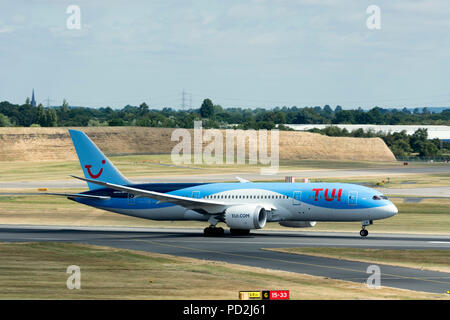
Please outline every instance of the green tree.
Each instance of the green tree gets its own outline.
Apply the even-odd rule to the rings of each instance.
[[[0,113],[0,127],[8,127],[12,126],[10,119],[5,115],[4,115]]]
[[[62,107],[62,111],[65,113],[69,112],[69,104],[66,99],[63,99]]]
[[[419,156],[426,157],[430,157],[435,156],[439,154],[439,150],[434,143],[430,141],[425,141],[427,142],[421,142],[417,150],[419,152]]]
[[[140,103],[139,109],[139,113],[141,116],[147,114],[149,112],[149,108],[147,104],[144,101],[141,105]]]
[[[323,111],[328,114],[332,114],[333,112],[332,108],[331,108],[328,104],[324,106]]]
[[[36,122],[42,127],[46,126],[47,122],[46,113],[44,109],[42,104],[39,104],[37,108]]]
[[[109,126],[124,126],[125,124],[123,120],[119,118],[113,118],[115,119],[111,119],[108,123]]]
[[[55,109],[51,108],[46,111],[46,126],[51,127],[55,127],[58,125],[57,114]]]
[[[426,143],[428,138],[428,134],[427,129],[423,128],[419,128],[411,135],[410,140],[410,145],[414,152],[419,152],[420,154],[420,149],[424,148],[423,147],[422,144]]]
[[[354,116],[352,111],[350,110],[342,110],[335,113],[335,117],[333,123],[340,124],[350,124],[354,123]]]
[[[209,99],[204,99],[200,109],[200,114],[202,118],[209,118],[214,116],[214,106],[211,100]]]

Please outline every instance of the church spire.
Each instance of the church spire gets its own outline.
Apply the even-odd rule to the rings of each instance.
[[[32,98],[30,103],[34,108],[36,105],[36,103],[34,93],[34,88],[32,91]]]

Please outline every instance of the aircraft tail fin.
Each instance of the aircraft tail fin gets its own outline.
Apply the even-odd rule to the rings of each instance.
[[[126,179],[84,132],[76,130],[69,129],[69,133],[71,137],[84,174],[85,178],[90,179],[97,179],[101,181],[122,185],[126,185],[130,184],[130,181]],[[88,186],[90,190],[102,188],[102,186],[88,182]]]

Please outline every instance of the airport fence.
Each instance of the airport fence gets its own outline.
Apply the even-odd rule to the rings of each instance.
[[[397,161],[408,162],[419,162],[438,163],[450,163],[450,156],[442,156],[426,157],[412,156],[408,156],[406,157],[396,157]]]

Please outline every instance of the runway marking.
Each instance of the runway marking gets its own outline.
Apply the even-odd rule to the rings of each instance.
[[[272,261],[303,265],[332,269],[356,272],[366,274],[368,274],[364,271],[355,269],[340,267],[334,267],[308,263],[271,258],[255,256],[251,256],[250,258]],[[134,241],[140,241],[149,243],[153,243],[159,245],[173,247],[188,250],[197,251],[201,251],[215,253],[225,255],[230,255],[242,257],[249,258],[249,256],[240,254],[222,252],[213,250],[194,248],[177,245],[168,244],[162,243],[158,241],[153,241],[138,239]],[[383,275],[392,277],[397,278],[417,280],[421,281],[437,283],[448,285],[450,282],[433,280],[421,278],[404,276],[385,273]]]
[[[450,244],[450,242],[446,241],[428,241],[429,243],[438,244]]]
[[[71,239],[53,238],[23,238],[16,240],[21,242],[32,241],[65,241],[63,242],[70,241],[79,241],[79,239]],[[1,240],[4,241],[10,241],[8,240]]]

